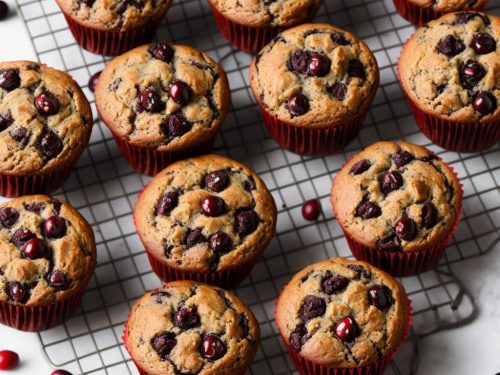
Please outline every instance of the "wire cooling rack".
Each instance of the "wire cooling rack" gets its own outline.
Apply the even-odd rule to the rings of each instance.
[[[252,308],[261,325],[262,341],[250,374],[293,374],[294,370],[278,335],[273,318],[274,300],[291,275],[312,262],[335,256],[350,256],[349,250],[330,208],[328,200],[332,179],[349,156],[375,141],[403,139],[426,146],[439,153],[460,175],[465,191],[463,218],[441,264],[437,269],[415,277],[403,278],[402,282],[413,301],[415,315],[411,338],[398,354],[386,374],[411,374],[416,371],[418,360],[418,338],[440,330],[464,324],[475,317],[477,310],[465,287],[451,270],[448,264],[486,253],[500,239],[500,145],[480,154],[459,154],[445,151],[434,145],[417,129],[395,75],[395,64],[403,43],[415,30],[395,12],[392,0],[360,0],[326,1],[316,19],[346,28],[365,40],[375,54],[381,70],[381,85],[361,133],[342,153],[326,157],[305,158],[282,150],[268,137],[248,86],[248,68],[252,57],[231,48],[217,31],[205,0],[176,0],[157,34],[158,39],[191,45],[205,51],[222,64],[228,75],[232,91],[232,109],[216,142],[214,152],[225,154],[246,164],[260,174],[272,192],[279,208],[277,234],[249,277],[235,291]],[[159,286],[160,282],[152,272],[132,222],[132,210],[138,192],[149,179],[134,172],[121,157],[109,131],[100,121],[96,120],[90,143],[73,174],[57,195],[67,200],[81,212],[93,226],[97,238],[98,265],[81,307],[74,317],[59,327],[39,334],[42,349],[52,365],[66,368],[74,373],[109,374],[137,374],[136,370],[121,343],[122,328],[131,304],[147,290]],[[75,43],[54,0],[16,0],[39,60],[51,66],[67,71],[80,83],[89,99],[94,99],[86,84],[92,74],[103,69],[106,59],[81,49]],[[321,199],[323,214],[315,223],[305,222],[300,213],[302,202],[314,198]],[[486,12],[500,14],[500,3],[491,0]]]

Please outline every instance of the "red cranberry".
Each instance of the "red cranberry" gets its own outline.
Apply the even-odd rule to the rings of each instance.
[[[46,116],[56,114],[59,110],[60,105],[58,99],[54,95],[47,91],[44,91],[39,95],[35,97],[35,106],[40,114]]]
[[[350,342],[354,340],[359,334],[359,329],[356,323],[351,317],[346,317],[339,320],[334,327],[334,331],[336,335],[341,341],[346,342]]]
[[[18,354],[12,351],[8,350],[2,350],[4,351],[0,351],[0,370],[4,371],[5,370],[11,370],[17,367],[19,363],[19,358]]]
[[[54,371],[50,374],[53,375],[72,375],[71,373],[65,370],[59,369],[58,369]]]
[[[204,179],[205,186],[209,189],[215,192],[220,192],[224,190],[228,186],[229,182],[229,173],[225,170],[219,170],[217,171],[211,172],[206,175]]]
[[[25,209],[28,211],[33,212],[39,215],[41,214],[41,213],[45,208],[45,204],[41,202],[30,202],[32,203],[28,203],[24,204]]]
[[[7,112],[2,114],[0,114],[0,131],[2,131],[4,130],[14,122],[14,120],[12,116],[10,111]]]
[[[11,207],[1,207],[0,210],[0,226],[7,229],[12,227],[17,221],[19,217],[19,212],[15,209]]]
[[[45,156],[49,158],[53,158],[57,156],[63,149],[63,144],[59,136],[54,133],[49,131],[42,136],[39,141],[39,145],[42,152]]]
[[[17,229],[14,233],[11,239],[12,243],[14,243],[18,248],[22,248],[27,241],[36,236],[28,229]]]
[[[477,54],[487,54],[492,52],[496,50],[496,42],[494,38],[490,34],[486,33],[477,33],[472,39],[470,47],[474,49]]]
[[[309,76],[314,76],[323,77],[327,75],[330,71],[331,65],[331,61],[326,55],[322,54],[316,54],[311,55],[309,62],[308,68],[308,72],[307,72]]]
[[[477,16],[483,18],[480,13],[479,13],[467,11],[462,13],[457,14],[457,17],[454,23],[455,25],[459,25],[468,23],[471,20]],[[485,22],[486,25],[490,24],[489,23],[489,19],[488,22]]]
[[[344,100],[347,94],[347,87],[344,83],[338,82],[337,81],[329,90],[329,91],[335,99],[339,100],[340,101]]]
[[[68,279],[64,272],[63,272],[59,270],[53,270],[47,277],[47,281],[50,286],[55,289],[59,291],[61,290],[65,290],[68,286],[69,284]]]
[[[257,228],[259,224],[259,218],[255,211],[247,210],[239,212],[236,216],[235,227],[236,232],[238,233],[240,237],[243,237],[254,232]]]
[[[351,43],[346,39],[344,34],[339,32],[335,32],[331,34],[331,38],[333,41],[339,45],[345,46],[346,45],[350,45]]]
[[[8,291],[10,296],[13,301],[20,303],[24,303],[28,300],[29,296],[29,294],[28,289],[18,282],[17,281],[13,281],[8,284]]]
[[[91,91],[94,92],[98,82],[100,75],[102,72],[103,71],[98,71],[91,76],[88,82],[88,86]]]
[[[436,225],[438,213],[436,208],[434,204],[430,202],[427,202],[423,205],[422,210],[422,222],[423,226],[427,229],[430,229]]]
[[[65,219],[59,216],[50,216],[45,222],[43,228],[45,235],[49,238],[59,238],[65,235],[66,231],[66,224]]]
[[[165,360],[173,349],[177,343],[176,337],[173,332],[164,332],[156,335],[151,341],[151,346],[160,357]]]
[[[307,201],[303,204],[302,209],[302,216],[303,216],[305,220],[312,221],[316,220],[319,216],[321,212],[321,205],[320,201],[316,199],[312,199],[312,200]]]
[[[375,218],[381,215],[381,208],[376,204],[366,199],[365,199],[357,206],[356,211],[356,216],[358,216],[364,219],[368,219]]]
[[[399,172],[395,171],[391,171],[384,174],[381,179],[380,186],[382,192],[386,195],[393,191],[397,190],[402,187],[403,183],[403,178],[401,174]]]
[[[169,95],[172,99],[172,100],[178,104],[183,105],[187,104],[191,98],[191,90],[189,86],[185,83],[181,81],[177,80],[173,81],[169,87]]]
[[[215,335],[211,334],[207,334],[203,339],[201,345],[200,351],[203,357],[212,360],[216,360],[222,357],[226,354],[226,348],[224,344],[220,338]]]
[[[221,215],[223,213],[225,206],[225,204],[224,200],[218,197],[214,196],[206,196],[201,199],[201,206],[203,213],[207,216],[213,217]]]
[[[487,92],[481,92],[476,95],[473,101],[473,106],[475,110],[479,112],[483,115],[487,115],[495,111],[497,106],[496,99],[493,95]]]
[[[376,248],[380,249],[381,250],[392,252],[397,252],[402,251],[401,247],[398,243],[393,233],[390,233],[390,234],[383,238],[377,240],[375,244]]]
[[[230,237],[226,234],[222,232],[218,232],[210,236],[209,241],[209,247],[216,253],[224,253],[228,252],[231,248],[232,246],[232,242]]]
[[[206,242],[206,239],[203,234],[201,228],[197,228],[193,230],[189,229],[188,230],[188,231],[184,241],[187,247],[189,248],[194,246],[199,243]]]
[[[88,7],[92,7],[93,3],[94,5],[95,0],[78,0],[80,4],[84,4],[88,6]]]
[[[467,89],[473,89],[486,74],[486,70],[485,70],[480,63],[474,61],[470,61],[466,64],[459,67],[459,75],[462,86]]]
[[[11,91],[19,87],[21,82],[20,76],[18,71],[14,69],[3,69],[5,70],[0,70],[0,88],[1,88],[7,91]]]
[[[406,151],[402,150],[395,154],[392,159],[398,168],[401,168],[409,163],[415,159],[413,155]]]
[[[301,94],[297,94],[288,99],[288,100],[286,105],[292,117],[300,116],[303,115],[308,112],[310,108],[308,99],[305,95]]]
[[[0,0],[0,21],[5,19],[7,16],[9,12],[9,10],[8,6],[4,1]]]
[[[245,190],[249,192],[255,189],[256,189],[256,187],[255,182],[252,176],[248,176],[250,177],[245,181],[244,180],[243,186]]]
[[[27,128],[23,127],[19,127],[19,128],[14,131],[14,132],[10,134],[12,138],[18,142],[23,143],[21,144],[26,144],[29,138],[29,132]]]
[[[370,304],[374,306],[380,310],[383,310],[388,307],[392,304],[392,297],[390,291],[387,287],[379,285],[373,285],[368,291],[368,299]]]
[[[289,338],[289,342],[291,347],[297,351],[300,351],[302,346],[305,342],[307,337],[307,329],[304,324],[299,324],[291,334]]]
[[[169,44],[165,42],[160,42],[150,45],[148,48],[148,52],[155,58],[162,61],[169,63],[173,60],[174,51],[170,44]]]
[[[174,325],[184,330],[190,329],[196,327],[200,324],[200,318],[198,314],[194,308],[182,308],[174,315],[173,320]]]
[[[404,217],[398,220],[395,224],[395,232],[398,237],[403,240],[408,241],[412,241],[416,237],[417,231],[416,225],[415,221],[410,218]]]
[[[445,55],[450,58],[464,51],[465,47],[464,43],[459,39],[451,35],[447,35],[438,42],[437,49],[438,52]]]
[[[160,96],[154,87],[152,85],[139,93],[139,103],[141,109],[151,113],[155,113],[160,112],[163,108],[163,103]]]
[[[348,72],[348,74],[352,77],[357,77],[362,79],[366,79],[366,75],[364,66],[360,60],[356,59],[349,61]]]
[[[350,170],[350,173],[354,175],[358,175],[365,172],[367,170],[371,167],[371,163],[370,161],[366,159],[363,159],[353,164]]]
[[[172,114],[168,119],[167,126],[167,134],[169,139],[173,139],[173,138],[182,136],[190,130],[192,126],[190,122],[186,120],[184,115],[180,112]]]
[[[331,295],[335,293],[337,293],[345,289],[349,283],[349,279],[340,275],[330,275],[323,279],[321,284],[323,292],[329,295]]]
[[[177,208],[178,202],[179,192],[177,191],[171,191],[162,195],[158,201],[156,205],[156,209],[158,214],[166,216],[169,216],[172,211],[176,206]]]
[[[288,62],[288,69],[296,73],[302,74],[306,74],[308,70],[311,57],[310,53],[306,51],[295,51],[290,58]]]
[[[43,257],[43,256],[45,252],[45,245],[41,239],[37,238],[33,238],[29,240],[25,243],[25,244],[22,251],[25,257],[26,257],[30,259],[37,259]]]
[[[326,302],[321,298],[313,295],[309,295],[304,298],[300,313],[301,315],[302,321],[306,322],[307,321],[321,316],[325,313],[326,309]]]

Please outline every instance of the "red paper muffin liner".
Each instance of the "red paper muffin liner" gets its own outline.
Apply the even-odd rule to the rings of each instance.
[[[114,138],[122,155],[127,161],[138,173],[153,176],[175,161],[204,154],[211,148],[215,140],[215,136],[207,141],[194,147],[182,151],[172,152],[160,151],[132,145],[126,141],[114,135]]]
[[[0,174],[0,195],[7,197],[17,197],[25,195],[38,194],[48,194],[56,190],[61,187],[69,176],[75,164],[71,164],[55,171],[39,175],[17,176],[14,175]]]
[[[444,13],[439,12],[435,12],[431,7],[422,7],[412,3],[407,0],[393,0],[396,9],[400,15],[411,23],[417,26],[421,26],[434,19],[440,18]],[[473,11],[480,11],[485,6],[487,1],[483,1],[475,7]]]
[[[332,368],[319,365],[304,358],[289,345],[288,340],[281,335],[283,341],[289,355],[296,368],[301,375],[382,375],[401,346],[408,339],[413,318],[413,314],[412,301],[406,296],[408,307],[408,318],[406,328],[400,342],[395,347],[393,351],[386,356],[380,359],[376,362],[365,366],[354,368]],[[275,300],[275,305],[277,304],[277,300]]]
[[[5,302],[0,302],[0,323],[19,330],[32,332],[45,330],[56,326],[62,323],[74,314],[78,308],[85,292],[85,286],[82,289],[65,299],[54,304],[43,306],[36,306],[32,307],[20,305],[16,305]]]
[[[269,114],[262,104],[257,100],[260,109],[267,129],[273,139],[283,148],[295,153],[303,155],[320,155],[329,154],[340,151],[358,135],[368,111],[358,115],[357,119],[346,121],[343,125],[326,128],[317,128],[303,127],[292,125],[280,120]]]
[[[135,47],[151,41],[166,12],[146,24],[141,28],[121,32],[119,31],[107,31],[94,29],[80,24],[74,20],[70,16],[63,13],[68,24],[70,30],[79,45],[83,48],[89,51],[97,54],[113,56],[119,55]]]

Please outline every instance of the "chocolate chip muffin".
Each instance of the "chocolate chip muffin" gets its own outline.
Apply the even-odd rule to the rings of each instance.
[[[302,154],[317,154],[338,151],[358,133],[379,84],[379,73],[376,60],[366,44],[348,32],[327,24],[305,24],[285,31],[278,36],[255,57],[250,68],[250,85],[256,100],[261,108],[267,127],[273,138],[284,148]]]
[[[90,105],[82,91],[75,81],[65,73],[35,62],[25,61],[15,61],[13,62],[0,62],[0,194],[6,196],[16,196],[35,193],[48,193],[60,187],[64,182],[88,143],[93,123]]]
[[[0,322],[21,330],[33,331],[47,329],[61,323],[77,309],[85,289],[93,273],[96,262],[96,251],[93,232],[90,226],[78,212],[68,204],[45,195],[33,195],[20,197],[0,205]]]
[[[405,142],[377,142],[356,155],[344,165],[335,180],[332,188],[331,201],[336,217],[346,236],[355,256],[359,259],[372,261],[377,266],[397,275],[412,274],[428,269],[437,263],[458,222],[462,205],[462,189],[457,177],[452,170],[433,153],[423,147]],[[408,260],[418,256],[419,263],[413,263]],[[424,257],[430,257],[429,261],[423,262]]]
[[[217,155],[208,155],[174,163],[158,174],[144,189],[140,195],[134,210],[134,218],[139,236],[145,247],[154,270],[162,280],[167,281],[184,278],[233,287],[247,275],[274,235],[277,213],[273,198],[261,179],[249,169],[236,161]]]
[[[226,117],[230,103],[229,85],[224,70],[206,54],[187,46],[174,45],[162,42],[146,46],[141,46],[114,59],[109,63],[101,74],[95,92],[96,106],[101,117],[113,134],[122,152],[132,166],[141,173],[155,174],[164,168],[172,161],[205,151],[212,143]]]
[[[330,373],[331,369],[350,369],[352,374],[381,374],[398,348],[408,335],[411,319],[411,307],[402,286],[391,276],[365,262],[352,261],[341,258],[335,258],[310,265],[295,275],[283,290],[278,300],[275,316],[278,329],[297,368],[301,368],[304,375],[321,373]]]
[[[204,375],[224,375],[243,374],[252,361],[256,353],[260,338],[259,326],[251,310],[238,298],[228,291],[215,287],[190,281],[175,281],[155,290],[147,292],[132,308],[124,334],[125,345],[136,365],[141,373],[153,375],[195,374]]]
[[[481,151],[500,141],[500,83],[500,50],[498,46],[500,35],[500,17],[492,16],[477,12],[462,12],[448,14],[418,30],[404,46],[398,64],[400,80],[418,123],[422,130],[432,141],[445,148],[461,152]]]
[[[106,55],[118,55],[134,47],[151,40],[155,31],[171,5],[172,0],[56,0],[68,23],[70,29],[78,44],[89,51]]]

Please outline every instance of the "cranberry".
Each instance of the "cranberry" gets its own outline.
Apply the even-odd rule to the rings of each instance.
[[[155,351],[162,359],[166,359],[177,343],[176,337],[174,333],[170,332],[163,332],[156,335],[151,341],[151,346]]]
[[[329,91],[335,99],[339,100],[340,101],[344,100],[347,94],[347,87],[344,83],[338,82],[337,81],[329,90]]]
[[[19,212],[15,209],[11,207],[1,207],[0,210],[0,223],[1,227],[6,228],[11,228],[17,221],[19,217]]]
[[[206,239],[203,234],[201,228],[197,228],[193,230],[189,229],[188,228],[187,234],[185,238],[185,243],[188,248],[192,247],[200,243],[205,242],[206,242]]]
[[[397,171],[392,171],[384,174],[381,179],[380,184],[381,191],[386,195],[393,191],[397,190],[402,187],[403,183],[403,178],[401,174]]]
[[[222,232],[218,232],[210,236],[209,241],[209,247],[216,253],[224,253],[228,252],[231,248],[232,246],[232,242],[230,237],[226,234]]]
[[[223,212],[225,207],[225,203],[223,199],[215,196],[206,196],[202,198],[200,203],[203,213],[207,216],[213,217],[221,215]]]
[[[30,230],[24,229],[19,229],[14,232],[14,233],[11,239],[12,243],[14,243],[18,248],[22,248],[26,242],[36,236]]]
[[[183,105],[187,104],[190,101],[192,93],[191,92],[191,88],[185,83],[181,81],[177,80],[171,83],[169,87],[169,95],[172,99],[172,100],[178,104]]]
[[[305,220],[312,221],[316,220],[319,216],[321,212],[321,205],[320,201],[316,199],[312,199],[305,202],[302,207],[302,216],[303,216]]]
[[[176,313],[173,318],[173,322],[175,326],[184,330],[190,329],[196,327],[200,324],[200,318],[198,314],[194,308],[182,308]]]
[[[368,219],[375,218],[381,215],[381,209],[377,204],[366,199],[365,199],[357,206],[356,211],[356,216],[358,216],[364,219]]]
[[[224,344],[218,336],[211,334],[207,334],[203,339],[201,344],[200,351],[203,357],[212,360],[216,360],[222,357],[226,354],[226,348]]]
[[[368,299],[370,304],[374,306],[380,310],[383,310],[388,307],[392,304],[392,297],[390,291],[387,287],[379,285],[373,285],[368,291]]]
[[[229,182],[229,173],[225,170],[219,170],[217,171],[211,172],[206,175],[204,179],[205,186],[209,189],[215,192],[220,192],[224,190],[228,186]]]
[[[293,118],[294,117],[303,115],[308,112],[310,108],[308,99],[305,95],[301,94],[297,94],[288,99],[288,100],[286,104],[289,111]]]
[[[357,273],[357,274],[358,279],[360,275],[364,273],[365,275],[367,274],[366,270],[363,266],[356,264],[350,264],[346,267],[353,271]]]
[[[54,371],[50,374],[53,375],[72,375],[71,373],[65,370],[59,369],[58,369]]]
[[[422,222],[423,226],[427,229],[430,229],[436,225],[438,213],[436,208],[434,204],[430,202],[427,202],[423,205],[422,210]]]
[[[376,248],[380,249],[381,250],[392,252],[398,252],[403,250],[396,240],[394,233],[390,233],[390,234],[383,238],[377,240],[375,244]]]
[[[357,77],[363,79],[367,78],[366,77],[365,69],[363,65],[360,60],[356,59],[349,61],[348,72],[348,74],[352,77]]]
[[[2,114],[0,114],[0,131],[2,131],[4,130],[14,122],[14,120],[12,116],[10,111],[7,112]]]
[[[88,82],[88,86],[91,91],[94,92],[98,82],[100,75],[102,72],[103,71],[98,71],[91,76]]]
[[[65,219],[59,216],[50,216],[44,223],[43,228],[45,235],[49,238],[59,238],[65,235],[66,231],[66,223]]]
[[[474,109],[479,112],[483,115],[487,115],[491,113],[495,112],[497,104],[496,99],[493,95],[487,92],[480,92],[474,97],[473,104]]]
[[[468,12],[465,12],[457,14],[457,17],[454,23],[456,25],[466,24],[467,23],[471,20],[477,16],[480,16],[480,14],[475,12],[471,12],[467,11]]]
[[[24,244],[22,252],[23,252],[24,256],[30,259],[37,259],[43,257],[43,256],[45,252],[45,246],[44,242],[40,239],[35,237],[29,240]]]
[[[335,32],[331,34],[331,39],[336,43],[339,45],[346,46],[344,45],[349,45],[351,44],[345,37],[343,33],[337,32]]]
[[[21,82],[20,76],[18,71],[14,69],[3,69],[5,70],[0,70],[0,88],[1,88],[7,91],[11,91],[19,87]]]
[[[311,295],[309,295],[304,298],[300,313],[301,315],[302,321],[306,322],[307,321],[323,315],[326,310],[326,304],[325,300],[319,297]]]
[[[371,163],[370,161],[366,159],[363,159],[353,164],[350,170],[350,173],[354,175],[358,175],[365,172],[366,171],[371,167]]]
[[[308,71],[311,55],[308,51],[297,51],[293,53],[288,62],[288,69],[296,73],[302,74],[306,74]]]
[[[169,140],[175,137],[179,137],[187,133],[191,129],[192,125],[189,121],[186,120],[184,115],[180,112],[172,114],[168,119],[167,126],[167,133]]]
[[[161,112],[164,106],[160,96],[157,91],[152,85],[144,90],[139,94],[139,99],[140,109],[144,110],[151,113],[156,113]]]
[[[49,158],[53,158],[57,156],[63,149],[63,144],[59,136],[54,133],[49,131],[42,136],[39,141],[39,146],[42,152],[45,156]]]
[[[451,35],[447,35],[438,42],[437,49],[438,52],[445,55],[450,58],[464,51],[465,47],[464,43],[459,39]]]
[[[6,18],[9,12],[9,10],[8,6],[4,1],[0,0],[0,21]]]
[[[494,38],[490,34],[486,33],[477,33],[472,39],[470,47],[474,49],[477,54],[487,54],[496,51],[496,42]]]
[[[67,277],[63,271],[57,270],[53,270],[47,277],[47,281],[50,286],[58,291],[67,289],[69,285],[69,281]]]
[[[8,284],[8,291],[11,299],[19,303],[24,303],[28,300],[29,296],[29,294],[28,289],[18,282],[17,281],[13,281]]]
[[[88,7],[92,7],[93,3],[94,5],[95,0],[78,0],[80,4],[84,4],[88,6]]]
[[[329,295],[331,295],[335,293],[337,293],[345,289],[349,283],[349,279],[340,275],[330,275],[323,279],[321,284],[323,292]]]
[[[394,227],[396,235],[402,240],[408,241],[412,241],[416,237],[417,231],[416,225],[415,221],[410,218],[403,217],[396,222]]]
[[[392,159],[398,168],[401,168],[409,163],[415,159],[413,155],[406,151],[402,150],[400,151],[394,155]]]
[[[45,209],[45,204],[41,202],[30,202],[32,203],[28,203],[24,204],[24,208],[28,211],[36,213],[40,216],[41,212]]]
[[[310,76],[314,76],[323,77],[327,75],[330,71],[331,65],[331,61],[326,55],[315,53],[317,54],[312,54],[309,61],[307,74]]]
[[[35,97],[35,106],[40,114],[45,116],[49,116],[55,114],[59,111],[60,105],[58,100],[51,92],[45,91],[39,95]]]
[[[236,215],[235,228],[236,232],[242,237],[246,236],[246,235],[250,234],[256,230],[259,224],[259,218],[255,211],[245,210],[246,211],[241,211]]]
[[[174,51],[170,44],[169,44],[165,42],[160,42],[150,45],[148,48],[148,52],[155,58],[164,62],[170,63],[173,59]]]
[[[18,354],[12,351],[6,350],[2,350],[4,351],[0,351],[0,370],[4,371],[5,370],[11,370],[17,367],[19,363],[19,358]]]
[[[466,64],[460,66],[459,71],[459,75],[462,86],[467,89],[473,89],[486,74],[486,71],[479,62],[471,61]]]
[[[305,343],[307,335],[307,330],[304,324],[299,324],[291,334],[289,338],[289,342],[291,347],[297,351],[300,351],[303,344]]]
[[[29,138],[29,132],[27,128],[23,127],[20,127],[17,129],[12,133],[11,132],[11,136],[14,140],[23,144],[27,143],[27,142]]]
[[[156,205],[156,210],[158,214],[166,216],[169,216],[172,211],[176,206],[177,208],[178,202],[179,192],[177,191],[171,191],[162,195],[159,199]]]
[[[256,189],[256,185],[254,180],[252,176],[248,176],[250,177],[245,181],[244,180],[243,186],[245,190],[249,192],[255,189]]]
[[[334,327],[334,331],[336,335],[341,341],[346,342],[350,342],[354,340],[359,334],[359,329],[356,323],[351,317],[346,317],[339,320]]]

